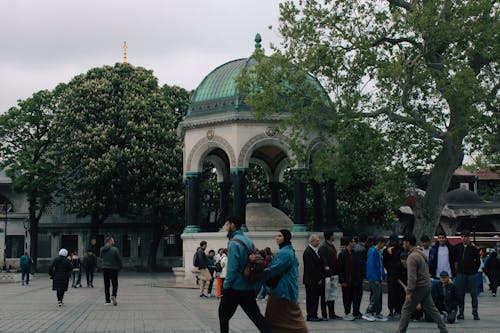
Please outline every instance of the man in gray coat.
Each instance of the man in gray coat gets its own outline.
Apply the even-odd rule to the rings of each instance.
[[[403,248],[410,253],[407,259],[407,266],[408,282],[406,292],[405,302],[402,309],[401,318],[398,329],[398,333],[405,333],[411,318],[411,314],[415,311],[418,304],[421,304],[424,310],[436,323],[441,333],[447,333],[448,331],[444,322],[439,312],[434,304],[431,294],[431,280],[427,260],[421,249],[416,246],[416,237],[412,234],[404,235],[403,242]]]
[[[117,304],[117,299],[116,301],[118,286],[118,271],[122,269],[122,262],[121,257],[118,250],[114,245],[115,241],[113,237],[107,237],[105,241],[105,245],[100,249],[101,265],[104,281],[105,301],[105,305],[110,305],[111,301],[115,307]],[[110,297],[110,283],[112,286],[112,292]]]

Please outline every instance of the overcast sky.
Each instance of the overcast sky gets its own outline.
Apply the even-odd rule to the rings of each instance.
[[[92,68],[123,61],[123,41],[127,42],[128,63],[152,70],[161,84],[177,85],[187,89],[194,89],[211,70],[227,61],[250,56],[254,48],[254,36],[258,32],[262,35],[264,48],[269,51],[269,43],[278,44],[280,40],[277,31],[280,0],[33,0],[0,0],[0,114],[17,104],[17,100],[30,97],[34,92],[45,89],[53,89],[58,83],[67,82],[73,77]]]

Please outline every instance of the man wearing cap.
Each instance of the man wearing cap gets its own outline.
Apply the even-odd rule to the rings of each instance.
[[[455,283],[459,305],[459,313],[457,317],[459,320],[464,319],[464,300],[466,291],[469,290],[472,301],[472,312],[474,320],[479,320],[478,309],[477,272],[481,263],[479,253],[479,249],[471,243],[470,236],[470,232],[467,230],[462,230],[461,235],[462,243],[455,245],[455,269],[457,273]]]
[[[443,315],[443,320],[450,324],[455,322],[457,314],[458,306],[458,301],[456,293],[456,289],[451,280],[449,275],[447,271],[442,271],[440,274],[440,283],[432,285],[432,297],[437,308]]]
[[[448,332],[445,324],[431,297],[431,287],[429,270],[427,260],[420,248],[416,246],[416,237],[412,234],[404,235],[403,242],[403,247],[409,254],[406,262],[407,268],[407,282],[405,301],[402,310],[400,323],[399,324],[398,333],[405,333],[411,319],[411,315],[415,310],[419,303],[424,310],[436,323],[441,333]]]

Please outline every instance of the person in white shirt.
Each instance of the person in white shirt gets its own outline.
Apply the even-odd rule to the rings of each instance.
[[[429,253],[429,267],[431,275],[434,279],[439,279],[440,272],[445,271],[449,274],[450,278],[456,276],[454,264],[455,260],[454,249],[447,239],[447,235],[443,232],[439,232],[437,236],[438,240],[434,246],[431,249]]]

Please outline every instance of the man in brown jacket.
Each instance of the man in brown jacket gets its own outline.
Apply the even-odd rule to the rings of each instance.
[[[404,235],[403,242],[403,248],[410,253],[407,259],[407,266],[408,282],[406,292],[405,302],[402,309],[401,318],[398,329],[398,333],[402,333],[406,332],[410,319],[411,315],[420,303],[424,310],[436,323],[441,333],[447,333],[448,331],[444,322],[440,314],[434,304],[431,294],[431,283],[429,270],[427,260],[421,250],[416,247],[416,238],[413,234]]]

